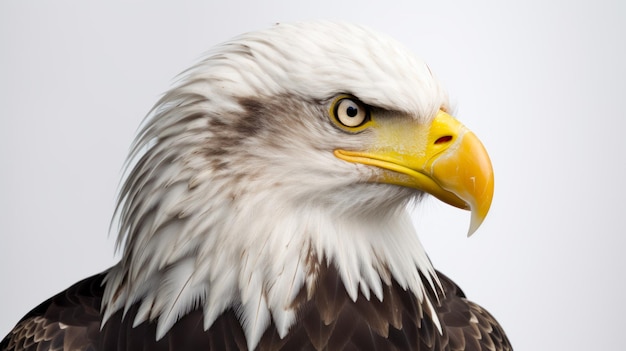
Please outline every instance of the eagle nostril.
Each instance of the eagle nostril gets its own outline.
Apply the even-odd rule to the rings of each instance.
[[[443,136],[437,139],[435,142],[436,145],[446,143],[452,140],[452,136],[448,135],[444,136]]]

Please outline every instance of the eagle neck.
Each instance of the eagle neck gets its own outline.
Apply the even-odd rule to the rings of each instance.
[[[285,336],[296,321],[301,297],[312,300],[320,287],[320,272],[335,270],[347,295],[354,302],[359,298],[383,301],[387,287],[394,285],[412,293],[428,312],[432,310],[432,302],[428,299],[427,289],[437,291],[438,282],[433,268],[418,239],[405,209],[390,212],[379,216],[373,215],[358,217],[314,207],[263,205],[259,202],[254,212],[240,211],[227,211],[238,214],[227,221],[215,222],[200,227],[210,229],[203,233],[152,233],[142,249],[129,250],[137,256],[153,258],[148,260],[128,255],[107,274],[104,305],[105,320],[119,309],[129,310],[133,304],[141,304],[133,325],[157,319],[157,338],[163,337],[176,321],[193,309],[203,309],[205,329],[209,329],[215,320],[229,307],[235,310],[251,348],[258,343],[267,328],[273,324],[281,337]],[[165,226],[159,231],[187,228],[183,223],[173,227]],[[223,218],[218,212],[214,218]]]

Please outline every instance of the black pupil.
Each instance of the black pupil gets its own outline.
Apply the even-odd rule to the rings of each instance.
[[[346,111],[346,114],[350,117],[354,117],[358,114],[358,110],[357,107],[353,106],[349,106]]]

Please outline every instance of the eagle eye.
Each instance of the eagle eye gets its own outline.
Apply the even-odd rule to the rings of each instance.
[[[359,127],[366,123],[370,119],[370,114],[368,106],[362,103],[362,102],[355,98],[347,96],[342,96],[335,101],[331,110],[332,115],[335,120],[344,127],[353,128]]]

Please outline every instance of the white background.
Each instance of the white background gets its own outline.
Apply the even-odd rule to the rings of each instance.
[[[360,1],[313,1],[303,3],[288,1],[173,2],[168,5],[152,1],[98,5],[63,2],[1,1],[0,11],[0,337],[6,334],[22,315],[42,301],[80,279],[103,270],[114,263],[114,238],[107,235],[122,164],[139,122],[180,71],[189,66],[210,47],[243,32],[268,27],[274,23],[317,18],[343,19],[365,24],[399,39],[425,60],[446,85],[455,104],[457,117],[477,133],[490,152],[496,173],[496,193],[488,220],[470,240],[465,237],[470,215],[430,199],[414,212],[421,238],[436,267],[455,279],[472,299],[487,307],[502,323],[517,350],[616,350],[623,347],[625,304],[624,206],[626,169],[623,104],[626,99],[626,8],[620,1],[385,1],[370,5]]]

